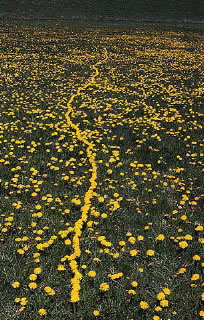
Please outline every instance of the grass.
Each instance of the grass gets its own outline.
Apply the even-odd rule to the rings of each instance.
[[[0,35],[1,47],[0,52],[1,66],[0,181],[1,235],[0,316],[1,320],[72,319],[82,320],[91,319],[169,319],[182,320],[202,318],[202,269],[203,221],[202,216],[203,194],[202,89],[202,34],[194,30],[171,30],[145,27],[131,28],[77,28],[65,26],[17,25],[8,29],[2,25]]]

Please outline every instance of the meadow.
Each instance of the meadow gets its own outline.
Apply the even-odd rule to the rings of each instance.
[[[2,26],[0,32],[0,209],[0,248],[1,252],[0,269],[0,320],[90,320],[94,319],[109,320],[195,320],[204,318],[202,281],[203,255],[203,136],[202,63],[203,37],[201,33],[190,31],[155,30],[151,28],[86,28],[31,26],[22,25],[8,28]]]

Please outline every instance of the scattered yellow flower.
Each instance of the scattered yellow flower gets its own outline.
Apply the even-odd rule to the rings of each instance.
[[[88,274],[89,277],[95,277],[96,276],[96,272],[94,271],[89,271]]]
[[[18,288],[20,285],[20,283],[16,281],[17,282],[14,282],[11,284],[13,288]]]
[[[93,313],[94,316],[99,316],[100,314],[99,310],[94,310]]]
[[[146,309],[150,308],[149,307],[149,304],[145,301],[141,301],[140,304],[140,308],[145,310]]]
[[[47,313],[46,309],[42,308],[43,309],[39,309],[38,312],[41,316],[48,314]]]

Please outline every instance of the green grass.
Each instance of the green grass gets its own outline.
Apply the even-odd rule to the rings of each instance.
[[[203,221],[202,217],[203,191],[202,92],[201,88],[202,36],[199,31],[178,29],[141,26],[126,28],[77,28],[65,26],[27,25],[17,24],[9,29],[2,26],[0,36],[1,45],[0,54],[1,62],[0,155],[1,260],[0,287],[1,292],[0,319],[5,320],[68,319],[85,320],[96,319],[157,319],[173,319],[177,320],[201,319],[202,303],[202,269]],[[97,166],[97,186],[93,195],[87,221],[83,225],[80,241],[81,256],[76,259],[82,277],[79,303],[70,302],[72,273],[68,261],[59,261],[65,256],[73,253],[73,231],[62,238],[62,230],[72,227],[80,218],[85,195],[90,186],[91,164],[86,152],[88,147],[79,140],[65,119],[66,107],[71,95],[87,82],[94,72],[92,67],[99,61],[103,62],[98,67],[99,73],[94,82],[75,98],[72,104],[71,120],[94,146]],[[165,295],[169,306],[158,309],[160,303],[156,295],[166,287],[171,291]],[[36,278],[37,289],[29,289],[29,277],[38,266],[43,270]],[[14,299],[27,297],[25,309]],[[108,283],[110,290],[102,292],[99,288],[102,282]],[[52,297],[44,291],[45,286],[53,288],[55,293]],[[41,250],[36,246],[40,243],[48,243],[48,248]],[[149,306],[145,311],[140,306],[140,301],[146,301]],[[113,280],[108,276],[122,272],[122,276]],[[48,315],[42,316],[37,312],[42,308],[46,309]],[[72,201],[73,197],[81,200],[81,205],[75,205]],[[184,240],[189,245],[183,249],[178,245]],[[92,270],[97,273],[92,279],[87,273]],[[165,236],[163,242],[155,239],[161,234]],[[21,283],[18,288],[11,287],[14,281]],[[66,267],[64,271],[57,270],[60,263]],[[153,257],[146,254],[150,249],[155,251]],[[137,255],[131,257],[130,250],[137,250]],[[104,47],[108,53],[108,58],[104,61]],[[135,289],[131,284],[132,280],[139,283]],[[64,244],[65,239],[71,239],[71,245]],[[52,236],[57,236],[53,243],[48,242]],[[93,310],[99,310],[99,316],[94,316]],[[110,245],[100,240],[103,235]],[[200,276],[198,280],[191,279],[195,274]],[[13,206],[20,200],[19,209]],[[17,252],[24,247],[23,255]],[[137,294],[131,294],[130,289],[134,289]],[[100,203],[100,196],[104,197],[104,201]],[[114,210],[114,203],[119,206]],[[41,211],[42,217],[36,216]],[[40,257],[33,257],[38,252]]]

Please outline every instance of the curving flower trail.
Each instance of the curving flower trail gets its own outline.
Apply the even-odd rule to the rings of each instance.
[[[87,191],[84,198],[84,203],[81,209],[81,215],[80,219],[75,222],[74,229],[74,233],[72,245],[74,250],[72,254],[66,258],[69,260],[69,264],[73,274],[73,277],[71,281],[72,286],[71,295],[71,302],[76,302],[80,300],[79,294],[80,288],[80,282],[82,278],[82,274],[80,273],[76,259],[81,256],[80,241],[80,237],[82,233],[82,229],[83,225],[87,220],[88,214],[91,204],[91,199],[93,195],[94,190],[97,185],[96,178],[97,180],[97,167],[95,159],[96,155],[96,151],[94,148],[94,144],[87,140],[83,132],[79,129],[78,125],[73,123],[70,116],[73,109],[72,104],[75,98],[80,95],[82,90],[95,83],[95,80],[99,73],[97,66],[101,64],[107,60],[107,51],[108,50],[104,49],[105,57],[103,60],[99,61],[91,67],[95,71],[83,86],[79,87],[76,93],[71,96],[67,104],[67,111],[65,116],[67,123],[71,128],[75,130],[78,140],[85,144],[87,147],[87,156],[92,167],[92,175],[90,179],[89,178],[90,184],[89,188]]]

